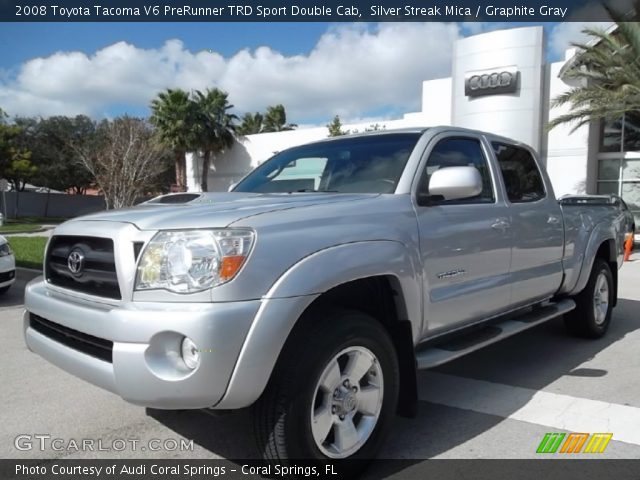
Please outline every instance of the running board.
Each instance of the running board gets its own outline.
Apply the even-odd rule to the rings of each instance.
[[[438,366],[463,356],[552,319],[573,310],[576,306],[574,301],[570,299],[564,299],[557,302],[540,307],[523,315],[514,318],[502,320],[472,332],[456,337],[445,343],[434,346],[418,348],[416,352],[417,369],[426,369]]]

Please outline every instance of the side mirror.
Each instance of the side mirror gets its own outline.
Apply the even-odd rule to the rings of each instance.
[[[482,178],[479,172],[475,167],[469,166],[460,166],[458,167],[447,167],[436,170],[430,177],[428,188],[428,195],[420,195],[418,200],[421,205],[428,204],[430,199],[437,200],[452,200],[468,198],[478,195],[482,192],[483,186]]]

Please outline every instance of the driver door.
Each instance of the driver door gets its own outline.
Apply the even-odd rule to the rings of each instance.
[[[466,324],[491,316],[503,310],[509,301],[510,291],[511,232],[508,208],[497,185],[495,169],[489,160],[488,149],[483,139],[479,136],[463,135],[449,136],[445,134],[435,138],[428,148],[418,187],[418,192],[428,193],[428,184],[430,176],[435,170],[455,166],[473,166],[478,169],[483,180],[483,188],[480,194],[471,198],[449,201],[435,201],[426,206],[416,206],[423,273],[424,316],[423,321],[425,334]]]

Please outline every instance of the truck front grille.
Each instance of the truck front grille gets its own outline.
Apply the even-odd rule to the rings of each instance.
[[[112,364],[113,342],[86,334],[52,322],[30,312],[29,321],[29,326],[39,333],[51,339],[68,347]]]
[[[50,242],[45,263],[45,274],[48,282],[57,286],[93,295],[115,299],[122,299],[117,277],[114,255],[114,247],[113,240],[104,238],[84,236],[53,236]]]

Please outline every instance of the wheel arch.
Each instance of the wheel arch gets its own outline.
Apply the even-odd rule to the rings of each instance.
[[[581,292],[586,286],[593,267],[595,259],[599,258],[607,262],[611,270],[614,282],[614,300],[613,305],[615,306],[617,302],[618,268],[622,259],[620,246],[616,244],[616,236],[612,226],[602,222],[595,227],[585,247],[584,257],[578,278],[574,287],[570,291],[569,295],[575,295]]]
[[[400,370],[400,387],[397,414],[407,417],[414,417],[417,409],[417,371],[413,338],[412,322],[408,320],[405,299],[401,293],[401,287],[397,277],[390,275],[378,275],[359,279],[338,285],[321,295],[306,310],[315,309],[340,308],[359,311],[369,315],[383,326],[390,336],[395,348]],[[298,323],[295,327],[305,328]]]
[[[242,408],[250,405],[262,394],[286,344],[303,325],[299,320],[310,309],[330,305],[364,311],[381,322],[392,338],[401,368],[401,395],[398,412],[408,417],[415,413],[417,397],[416,372],[414,344],[421,327],[421,301],[419,269],[415,268],[415,260],[401,242],[381,240],[345,244],[323,250],[305,258],[290,268],[274,284],[265,296],[240,353],[225,395],[215,408]],[[377,301],[371,301],[372,291]]]

